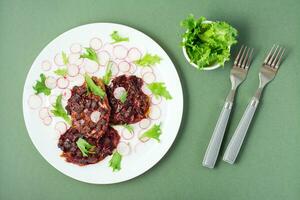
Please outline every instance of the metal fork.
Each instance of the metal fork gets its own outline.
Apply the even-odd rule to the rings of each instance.
[[[283,55],[286,49],[277,45],[273,45],[272,49],[270,51],[264,61],[259,73],[259,86],[255,94],[252,98],[245,111],[237,127],[233,136],[232,137],[223,157],[223,160],[233,165],[236,159],[248,129],[257,107],[263,90],[266,85],[272,80],[273,80],[277,72],[281,62]]]
[[[237,55],[232,68],[230,75],[231,85],[231,89],[227,97],[219,117],[213,133],[208,146],[203,160],[202,165],[209,168],[213,168],[217,159],[224,134],[228,121],[231,111],[236,91],[238,87],[245,79],[250,65],[253,52],[253,48],[250,48],[246,46],[242,46]]]

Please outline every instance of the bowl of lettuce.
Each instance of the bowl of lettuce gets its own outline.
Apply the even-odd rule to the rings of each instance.
[[[200,17],[199,19],[195,19],[194,15],[189,15],[186,19],[181,22],[181,27],[186,28],[186,32],[182,36],[182,44],[183,53],[185,57],[190,64],[198,69],[203,70],[212,70],[224,65],[225,62],[229,60],[230,56],[230,49],[233,44],[237,43],[236,36],[237,38],[237,30],[227,23],[225,22],[214,21],[209,21],[204,17]]]

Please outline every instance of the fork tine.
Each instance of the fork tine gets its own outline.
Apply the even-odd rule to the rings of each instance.
[[[241,58],[240,58],[238,63],[237,66],[240,67],[241,67],[242,62],[244,59],[244,55],[247,49],[247,47],[246,45],[242,53]]]
[[[281,62],[282,58],[283,55],[286,49],[284,47],[283,50],[275,66],[275,69],[279,69],[278,68]]]
[[[270,57],[275,46],[275,44],[274,44],[268,54],[264,61],[265,65],[267,63]]]
[[[278,50],[279,45],[276,45],[276,47],[273,53],[272,54],[272,55],[267,64],[270,66],[271,66],[271,62],[272,63],[275,56],[277,52],[277,48]]]
[[[245,68],[246,62],[248,59],[249,54],[250,50],[250,48],[248,48],[244,59],[241,66],[243,68]]]
[[[234,62],[234,65],[237,65],[238,61],[239,61],[240,55],[244,47],[244,45],[242,45],[238,53]]]
[[[282,48],[283,47],[280,47],[276,54],[275,58],[274,59],[271,64],[271,67],[275,68],[274,67],[277,61],[280,54],[281,54]]]
[[[246,69],[248,69],[251,63],[253,52],[254,49],[252,48],[249,55],[245,68]]]

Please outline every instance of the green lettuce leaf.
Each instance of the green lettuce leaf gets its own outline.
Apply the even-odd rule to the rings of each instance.
[[[157,140],[159,143],[160,141],[160,139],[159,138],[161,134],[161,128],[160,126],[162,125],[158,124],[160,125],[154,125],[148,130],[141,135],[140,138],[145,138],[143,137],[150,138]]]
[[[172,99],[172,97],[169,92],[165,86],[163,82],[154,82],[152,83],[147,85],[147,86],[150,90],[153,95],[157,98],[159,97],[157,96],[161,96],[168,100]]]
[[[52,110],[51,111],[56,117],[60,117],[65,120],[68,124],[71,124],[71,120],[69,116],[65,110],[62,105],[62,95],[59,95],[57,98]]]
[[[111,67],[112,69],[112,64],[114,63],[110,62],[109,62],[106,69],[105,73],[102,79],[104,84],[107,85],[108,85],[111,79],[112,75],[112,71]]]
[[[81,58],[86,58],[96,62],[99,66],[100,65],[98,56],[96,52],[95,53],[94,49],[90,48],[84,48],[86,49],[86,53],[85,54],[81,54],[80,57]]]
[[[45,83],[46,77],[43,73],[41,74],[40,75],[40,80],[37,80],[35,85],[33,87],[34,91],[35,89],[35,94],[43,93],[47,96],[49,96],[51,93],[51,89],[46,86]]]
[[[104,98],[106,94],[105,91],[103,91],[101,87],[95,84],[91,77],[86,74],[85,75],[85,79],[87,86],[88,91],[90,91],[94,94],[101,97],[102,98]]]
[[[111,43],[113,44],[121,42],[128,41],[129,41],[129,38],[121,37],[118,32],[119,31],[113,31],[112,35],[111,33],[110,35],[113,41],[114,40],[114,42]]]
[[[67,69],[68,68],[62,68],[55,70],[54,73],[59,76],[66,76],[68,72]]]
[[[119,171],[121,168],[121,164],[122,156],[119,152],[118,154],[118,151],[115,151],[112,156],[111,160],[109,162],[109,166],[112,167],[113,171]]]
[[[161,60],[161,58],[157,55],[153,55],[146,53],[143,57],[138,60],[137,60],[133,62],[139,66],[144,67],[148,67],[146,66],[150,67],[156,64],[159,64]]]
[[[79,138],[76,142],[77,147],[79,148],[82,153],[83,156],[86,157],[87,157],[89,153],[94,153],[93,150],[96,147],[90,144],[85,140],[83,138]]]

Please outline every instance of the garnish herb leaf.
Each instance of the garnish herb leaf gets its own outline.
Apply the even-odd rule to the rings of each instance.
[[[57,117],[60,117],[64,119],[68,124],[71,124],[71,120],[64,108],[63,108],[61,100],[62,100],[62,95],[59,95],[57,98],[55,103],[53,107],[54,109],[50,111]]]
[[[122,155],[117,151],[115,151],[112,156],[111,160],[109,162],[109,166],[112,167],[113,171],[119,171],[121,169],[121,165]]]
[[[122,94],[120,96],[119,100],[123,103],[125,103],[126,99],[127,99],[127,95],[128,95],[127,91],[126,91],[122,92]]]
[[[62,53],[62,57],[64,65],[65,65],[69,64],[69,60],[65,52],[63,51]]]
[[[133,134],[134,130],[133,126],[132,126],[128,124],[124,124],[123,127],[127,129],[131,134],[132,132]]]
[[[101,87],[95,84],[91,77],[86,74],[85,75],[85,79],[87,86],[87,90],[98,96],[101,96],[99,97],[104,98],[106,94],[105,95],[105,91],[103,91]]]
[[[146,53],[143,57],[138,60],[134,61],[134,63],[142,67],[148,67],[146,66],[150,67],[156,64],[160,63],[161,59],[158,55],[153,55]]]
[[[104,75],[102,79],[104,84],[107,85],[108,85],[112,76],[112,70],[111,70],[113,62],[112,64],[112,62],[108,62],[108,64]]]
[[[54,73],[59,76],[66,76],[68,71],[67,70],[66,68],[62,68],[55,70]]]
[[[77,147],[79,148],[82,153],[83,156],[86,157],[87,157],[89,153],[93,153],[93,151],[92,150],[96,147],[90,144],[85,140],[83,138],[79,138],[76,142]]]
[[[84,48],[86,49],[86,53],[85,54],[81,54],[80,57],[81,58],[86,58],[96,62],[99,66],[100,65],[97,53],[93,50],[95,49],[89,48]]]
[[[33,86],[34,91],[35,89],[35,94],[43,93],[48,96],[51,94],[51,89],[46,86],[45,83],[46,77],[43,73],[41,74],[40,75],[40,80],[37,80],[35,86]]]
[[[203,23],[207,19],[204,17],[200,17],[199,19],[195,19],[194,15],[189,15],[186,19],[181,22],[181,26],[186,28],[186,32],[182,35],[183,39],[181,45],[185,47],[188,56],[191,62],[196,64],[200,70],[201,69],[212,64],[217,63],[223,66],[225,61],[229,60],[230,54],[230,49],[229,47],[233,44],[237,43],[236,36],[237,38],[237,30],[225,22],[219,22]]]
[[[113,40],[115,41],[111,43],[114,44],[120,42],[129,41],[129,40],[128,36],[127,38],[123,37],[120,36],[118,32],[119,31],[113,31],[112,35],[111,33],[110,35],[112,39]]]
[[[154,139],[158,141],[159,143],[160,141],[160,139],[159,138],[161,134],[161,130],[160,125],[161,127],[160,123],[159,125],[154,124],[156,125],[154,125],[148,130],[144,133],[142,135],[140,138],[144,138],[145,137]]]
[[[172,99],[172,97],[169,92],[165,86],[163,82],[154,82],[147,85],[147,86],[155,97],[158,98],[158,96],[161,96],[168,100]]]

